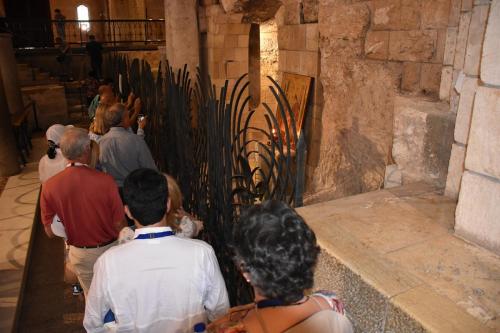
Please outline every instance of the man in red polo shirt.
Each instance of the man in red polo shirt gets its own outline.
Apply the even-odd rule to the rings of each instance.
[[[42,220],[45,231],[50,238],[54,236],[50,226],[56,213],[61,219],[66,231],[69,248],[69,262],[73,267],[83,289],[86,295],[92,281],[94,264],[99,256],[116,243],[119,231],[125,225],[124,218],[124,211],[117,187],[112,177],[87,166],[90,161],[90,141],[86,130],[78,128],[67,129],[60,141],[60,146],[63,156],[69,161],[65,169],[45,182],[43,186],[40,201]]]

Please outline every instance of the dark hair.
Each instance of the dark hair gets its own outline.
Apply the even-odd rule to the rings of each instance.
[[[145,226],[157,223],[162,219],[166,212],[168,196],[168,189],[166,177],[162,174],[152,169],[144,168],[140,168],[130,173],[125,179],[123,188],[124,200],[129,209],[131,214],[141,225]]]
[[[92,34],[87,37],[91,40],[94,40],[95,39],[95,35]]]
[[[57,12],[61,12],[60,9],[55,9],[54,12],[59,13]]]
[[[114,82],[112,78],[106,77],[108,78],[104,78],[102,82],[103,85],[109,85],[114,83],[112,82]]]
[[[236,261],[243,271],[250,274],[251,284],[258,289],[261,294],[267,298],[278,299],[288,305],[301,299],[305,290],[312,287],[314,270],[319,251],[314,232],[307,226],[302,217],[286,204],[278,201],[267,201],[261,204],[251,207],[242,214],[233,231],[233,245]]]
[[[53,159],[56,157],[57,153],[56,148],[60,147],[59,146],[51,140],[48,140],[48,147],[47,154],[49,158],[49,159]]]

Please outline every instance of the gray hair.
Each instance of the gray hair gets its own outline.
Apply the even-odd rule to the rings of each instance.
[[[104,118],[105,125],[109,128],[119,126],[122,121],[124,113],[125,111],[126,113],[126,106],[120,103],[115,103],[105,111]]]
[[[73,127],[66,130],[63,135],[60,142],[60,147],[63,155],[66,159],[71,160],[76,160],[83,156],[86,151],[90,149],[90,141],[88,133],[85,129]]]

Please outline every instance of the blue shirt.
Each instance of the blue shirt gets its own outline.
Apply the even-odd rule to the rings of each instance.
[[[119,187],[122,187],[124,180],[129,173],[139,168],[146,168],[157,169],[149,149],[143,138],[122,127],[113,127],[99,140],[100,152],[99,160],[103,170],[112,176]]]

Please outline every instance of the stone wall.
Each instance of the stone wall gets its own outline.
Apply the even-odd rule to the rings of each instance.
[[[261,88],[260,99],[260,103],[267,103],[272,110],[276,110],[277,104],[276,100],[269,89],[270,82],[267,76],[271,77],[274,79],[279,80],[279,59],[278,36],[278,27],[275,20],[271,20],[260,25],[260,90]]]
[[[450,21],[453,25],[448,29],[445,54],[445,64],[441,89],[441,96],[449,98],[451,111],[457,113],[452,154],[450,161],[445,194],[458,200],[455,229],[456,234],[481,245],[500,254],[500,207],[499,203],[500,193],[500,0],[490,1],[462,1],[459,20]]]
[[[378,189],[383,185],[386,164],[392,163],[393,115],[395,97],[401,92],[438,101],[448,21],[455,19],[451,0],[374,0],[368,1],[324,0],[284,0],[281,7],[274,15],[277,30],[278,50],[266,53],[267,37],[275,36],[263,20],[269,18],[271,11],[259,11],[249,7],[248,2],[228,0],[216,5],[213,1],[202,1],[200,27],[206,25],[208,70],[218,87],[228,78],[230,82],[248,70],[248,49],[250,25],[241,22],[260,22],[261,44],[261,77],[265,76],[268,55],[277,53],[279,58],[276,79],[280,79],[284,72],[308,76],[314,78],[304,126],[308,148],[306,167],[306,193],[322,200]],[[270,102],[273,98],[268,93],[266,80],[261,78],[260,101]],[[262,1],[273,9],[277,1]]]
[[[204,14],[201,20],[206,22],[206,31],[207,35],[206,52],[208,59],[208,72],[212,78],[212,83],[219,87],[223,86],[226,79],[228,79],[231,92],[237,78],[248,72],[249,67],[249,37],[251,24],[242,22],[243,14],[227,14],[220,4],[214,4],[203,7]]]
[[[320,76],[323,92],[324,104],[321,120],[321,132],[318,164],[310,178],[309,191],[326,195],[323,199],[348,195],[377,189],[382,186],[386,164],[392,162],[393,113],[395,96],[402,92],[434,98],[438,97],[447,23],[449,14],[449,0],[426,1],[382,0],[352,2],[339,0],[333,1],[320,0],[318,10],[321,62]]]
[[[304,21],[304,5],[301,6],[299,1],[284,1],[283,6],[277,14],[278,32],[279,60],[279,69],[278,78],[282,77],[284,73],[292,73],[307,76],[313,78],[303,126],[307,144],[306,177],[306,191],[311,192],[311,185],[313,181],[314,170],[317,168],[319,159],[319,148],[321,144],[322,101],[320,75],[320,55],[318,21],[317,11],[311,10],[306,10],[308,21]]]

